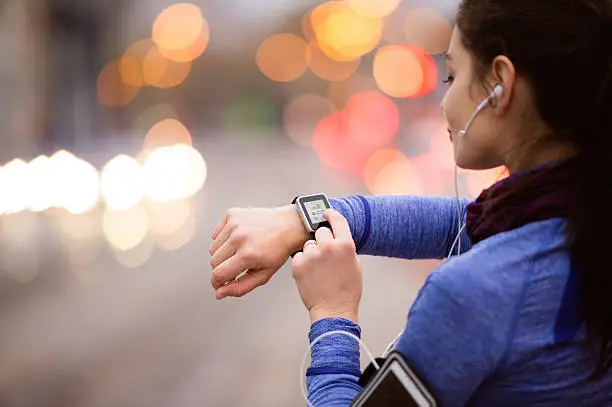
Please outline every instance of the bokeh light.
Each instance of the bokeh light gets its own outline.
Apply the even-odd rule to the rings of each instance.
[[[368,18],[382,18],[387,16],[396,10],[401,0],[348,0],[353,10],[357,13]]]
[[[384,156],[374,156],[368,164],[370,166],[366,172],[369,176],[368,181],[371,185],[366,185],[372,194],[383,194],[400,195],[409,194],[422,195],[425,189],[424,184],[419,168],[410,161],[407,157],[400,155],[393,156],[387,152],[383,152]],[[379,169],[377,175],[372,175],[385,159],[390,160]]]
[[[73,214],[80,214],[85,213],[94,208],[98,202],[100,195],[100,180],[98,172],[91,164],[86,161],[77,158],[71,162],[70,169],[70,176],[62,180],[65,184],[63,199],[63,207],[69,212]]]
[[[155,240],[156,246],[165,251],[174,251],[179,249],[187,244],[195,237],[196,231],[196,221],[193,216],[189,216],[180,228],[172,233],[164,235],[159,235],[155,236]]]
[[[371,191],[377,188],[378,182],[378,177],[381,171],[388,165],[394,162],[402,160],[406,158],[404,154],[399,150],[395,148],[385,148],[377,151],[369,158],[365,166],[363,180],[366,187]]]
[[[371,148],[358,143],[351,139],[349,135],[345,116],[344,112],[334,112],[318,122],[315,128],[312,142],[314,150],[320,160],[326,165],[331,168],[348,172],[356,176],[361,176],[362,168],[368,158],[371,154]]]
[[[362,145],[375,147],[384,145],[394,138],[399,128],[399,112],[394,102],[384,95],[375,91],[366,91],[355,94],[349,101],[344,112],[348,134],[350,139]]]
[[[349,61],[354,60],[372,51],[379,43],[382,35],[383,23],[381,19],[368,18],[356,13],[347,1],[331,1],[320,4],[311,12],[311,25],[314,31],[320,48],[330,58],[340,61]]]
[[[14,159],[5,165],[1,174],[1,185],[2,208],[4,213],[17,213],[26,209],[31,201],[31,195],[32,191],[30,187],[32,178],[31,169],[26,162],[20,159]]]
[[[133,158],[126,155],[118,155],[112,159],[106,164],[101,173],[101,187],[102,195],[109,208],[116,210],[124,210],[133,207],[140,203],[144,196],[145,192],[145,174],[141,165]]]
[[[175,201],[162,203],[160,202],[152,202],[146,207],[149,220],[149,230],[155,235],[169,235],[174,233],[177,231],[184,225],[191,213],[190,203],[186,200],[177,200]]]
[[[406,15],[404,27],[405,36],[408,43],[416,45],[422,48],[427,52],[431,54],[437,54],[441,53],[447,49],[449,44],[452,33],[452,28],[450,23],[447,18],[437,11],[429,8],[418,8],[409,11]]]
[[[158,48],[161,54],[170,60],[177,62],[192,62],[202,55],[208,46],[210,38],[208,26],[207,23],[197,39],[189,46],[183,49],[176,50],[163,48]]]
[[[331,114],[333,107],[331,102],[326,98],[320,95],[312,94],[304,94],[293,99],[284,107],[283,116],[284,128],[288,135],[298,144],[305,147],[311,147],[311,140],[316,124],[327,115]]]
[[[163,10],[158,16],[154,22],[152,30],[152,39],[160,49],[173,50],[183,50],[196,42],[203,31],[208,31],[208,27],[206,22],[199,7],[190,3],[179,3],[170,6]]]
[[[49,171],[50,159],[49,157],[42,155],[32,160],[29,164],[31,174],[30,187],[31,192],[30,199],[28,206],[29,210],[36,212],[47,210],[53,206],[53,181],[51,177],[51,172]]]
[[[332,82],[341,81],[348,78],[354,74],[360,66],[361,58],[350,61],[339,61],[332,59],[322,52],[316,41],[310,43],[308,50],[308,61],[311,72],[318,77],[324,80]]]
[[[310,10],[302,17],[301,24],[301,30],[304,36],[309,42],[316,39],[316,36],[314,30],[312,26],[311,19],[312,10]]]
[[[99,102],[104,105],[112,107],[128,105],[136,97],[139,92],[140,88],[135,86],[131,86],[124,83],[120,70],[120,64],[118,60],[113,60],[103,67],[97,79],[97,93]]]
[[[141,206],[135,206],[127,210],[119,211],[107,208],[102,217],[102,228],[104,236],[111,246],[120,251],[126,251],[134,248],[140,244],[145,238],[148,232],[148,221],[147,214]]]
[[[262,73],[270,79],[279,82],[288,82],[296,80],[304,74],[308,67],[307,56],[308,45],[305,40],[296,35],[287,33],[273,35],[267,38],[258,48],[256,54],[256,63]]]
[[[184,144],[190,146],[192,145],[192,138],[188,129],[178,120],[170,118],[170,119],[161,120],[152,127],[147,134],[144,141],[144,150],[152,150],[159,147],[177,144]]]
[[[389,96],[396,97],[421,97],[430,92],[434,89],[437,83],[437,69],[432,58],[420,48],[410,45],[387,45],[378,50],[374,58],[373,73],[375,79],[380,89]]]
[[[167,202],[175,200],[188,198],[194,195],[202,188],[207,176],[207,168],[205,160],[198,151],[188,145],[178,144],[173,146],[157,148],[147,158],[144,165],[147,193],[153,200],[160,202]]]
[[[122,81],[126,85],[138,88],[146,85],[143,75],[143,61],[150,51],[156,47],[153,41],[149,38],[138,40],[128,47],[119,60],[119,69]]]
[[[128,250],[124,251],[116,249],[112,250],[113,257],[116,259],[118,263],[127,268],[134,269],[144,265],[152,256],[154,249],[154,244],[152,238],[146,236],[138,245]]]
[[[148,132],[151,128],[162,120],[171,119],[179,119],[178,113],[170,104],[164,103],[160,103],[149,107],[137,116],[134,122],[134,127],[140,131]]]
[[[159,88],[165,89],[180,85],[189,75],[191,71],[191,62],[176,62],[169,59],[162,55],[158,48],[154,47],[148,52],[143,61],[143,79],[146,84]]]

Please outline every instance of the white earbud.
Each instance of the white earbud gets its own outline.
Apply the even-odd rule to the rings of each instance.
[[[476,116],[487,106],[490,101],[503,95],[504,89],[502,85],[497,85],[494,89],[489,95],[475,110],[468,121],[465,128],[458,133],[459,137],[464,137]]]

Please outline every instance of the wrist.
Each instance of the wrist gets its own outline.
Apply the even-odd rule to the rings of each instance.
[[[277,208],[285,220],[286,229],[285,230],[285,238],[289,245],[292,254],[293,253],[302,249],[304,245],[311,237],[310,233],[307,231],[302,219],[294,203],[288,205]]]
[[[358,315],[358,311],[359,310],[347,307],[343,308],[332,308],[328,309],[316,307],[312,307],[309,312],[310,316],[311,324],[323,319],[330,318],[343,318],[351,321],[358,325],[359,324]]]

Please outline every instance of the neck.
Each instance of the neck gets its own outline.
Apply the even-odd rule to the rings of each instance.
[[[532,167],[550,162],[559,161],[574,156],[577,152],[576,148],[569,143],[563,142],[555,142],[557,143],[537,147],[532,145],[528,153],[522,152],[514,154],[509,154],[505,162],[505,164],[510,174],[527,169]]]

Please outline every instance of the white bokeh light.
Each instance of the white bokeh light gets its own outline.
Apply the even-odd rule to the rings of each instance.
[[[177,144],[172,146],[157,148],[148,156],[144,165],[147,193],[154,201],[165,202],[188,198],[196,194],[203,186],[207,176],[207,167],[204,159],[198,151],[188,145]]]
[[[138,246],[146,237],[148,233],[148,218],[146,213],[141,206],[136,206],[126,210],[119,211],[108,208],[103,215],[102,224],[103,233],[107,241],[116,249],[120,251],[128,251]]]
[[[30,201],[28,205],[28,209],[35,212],[43,211],[52,207],[54,203],[53,200],[53,185],[52,174],[50,171],[50,163],[51,161],[49,157],[42,155],[32,160],[29,164],[31,175],[31,185],[30,183],[31,192]]]
[[[14,159],[5,165],[1,174],[0,183],[0,192],[2,212],[7,213],[17,213],[26,210],[31,200],[31,186],[32,177],[31,170],[27,163],[20,159]]]
[[[100,195],[100,182],[98,173],[95,167],[86,161],[76,158],[71,164],[72,171],[67,181],[71,187],[66,189],[67,194],[64,198],[64,208],[69,212],[73,214],[82,214],[87,212],[94,208],[98,202]]]
[[[128,209],[139,204],[145,193],[145,177],[143,169],[136,159],[125,155],[119,155],[108,162],[101,172],[101,186],[102,194],[108,206],[113,209],[118,210]]]

